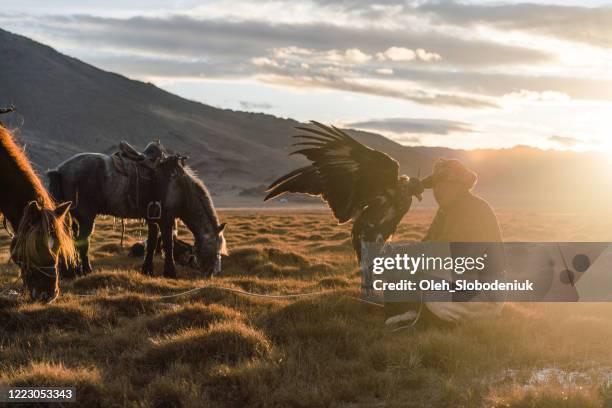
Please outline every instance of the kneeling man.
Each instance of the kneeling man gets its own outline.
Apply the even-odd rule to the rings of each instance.
[[[483,199],[472,192],[477,180],[477,175],[456,159],[439,159],[435,164],[431,175],[422,180],[423,187],[432,189],[436,201],[439,207],[426,235],[423,239],[424,242],[472,243],[502,243],[502,237],[496,216],[488,203]],[[397,313],[398,305],[389,307],[388,310],[395,310],[385,323],[390,327],[407,324],[417,318],[424,317],[428,320],[451,322],[456,322],[498,312],[502,305],[498,302],[474,302],[473,298],[471,302],[425,302],[425,306],[415,310],[414,304],[407,313],[405,307],[402,313]],[[491,250],[498,260],[504,257],[502,245],[492,245]],[[485,272],[491,277],[504,271],[489,270]],[[418,311],[422,309],[422,317]]]

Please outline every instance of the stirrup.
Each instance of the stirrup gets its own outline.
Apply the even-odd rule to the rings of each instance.
[[[152,220],[157,220],[161,219],[162,207],[161,202],[159,201],[152,201],[148,203],[146,213],[147,219]]]

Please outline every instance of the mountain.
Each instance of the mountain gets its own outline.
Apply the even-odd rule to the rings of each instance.
[[[189,162],[200,174],[215,195],[223,196],[224,205],[232,205],[232,195],[242,202],[248,195],[239,193],[268,183],[300,163],[299,158],[288,158],[289,147],[298,122],[274,117],[270,115],[223,110],[178,97],[150,84],[128,79],[120,75],[104,71],[60,53],[49,47],[24,37],[0,30],[0,105],[14,104],[23,120],[18,133],[20,141],[26,145],[28,155],[40,171],[54,166],[74,154],[85,151],[113,152],[120,140],[126,140],[142,149],[149,141],[159,138],[166,147],[190,156]],[[363,133],[363,138],[388,151],[402,147],[381,136]],[[403,154],[409,164],[411,154]]]
[[[269,115],[220,109],[179,97],[154,86],[99,69],[25,37],[0,30],[0,106],[12,103],[19,109],[8,124],[18,127],[17,135],[37,169],[41,171],[51,168],[76,153],[87,151],[112,153],[120,140],[125,140],[142,149],[149,141],[159,138],[166,147],[190,157],[189,163],[197,170],[212,192],[218,206],[248,206],[261,204],[262,188],[278,176],[303,163],[300,158],[287,157],[298,122]],[[436,148],[402,146],[378,134],[356,131],[350,131],[358,140],[386,152],[399,161],[403,173],[412,175],[428,173],[438,156],[461,158],[480,173],[479,191],[493,202],[501,205],[531,207],[535,205],[554,208],[560,201],[574,204],[576,193],[589,196],[593,188],[603,188],[588,177],[595,163],[606,163],[597,155],[566,152],[549,152],[525,148],[498,150],[466,151]],[[290,201],[301,201],[292,197]]]

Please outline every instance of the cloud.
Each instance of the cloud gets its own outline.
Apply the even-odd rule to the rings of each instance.
[[[266,82],[301,87],[315,87],[375,95],[399,99],[430,106],[451,106],[475,109],[500,107],[490,98],[464,93],[420,88],[418,84],[392,83],[372,83],[367,80],[378,67],[372,65],[372,54],[356,47],[346,48],[323,49],[292,44],[280,47],[268,47],[287,40],[276,32],[285,30],[286,26],[279,27],[262,23],[213,22],[180,17],[162,19],[138,18],[123,20],[85,16],[53,17],[49,26],[62,33],[61,39],[72,39],[82,47],[95,48],[97,52],[88,60],[106,69],[110,69],[141,78],[185,77],[202,78],[260,78]],[[342,40],[344,31],[338,27],[320,26],[308,34],[302,33],[305,39],[298,44],[321,45],[312,39],[322,30],[337,30]],[[211,34],[212,41],[204,42],[199,39],[206,36],[198,31],[208,31],[211,24],[217,32]],[[323,41],[326,46],[332,42],[329,38]]]
[[[549,136],[549,140],[561,146],[570,148],[571,147],[582,145],[585,143],[583,140],[573,137],[557,135]]]
[[[222,78],[227,79],[263,77],[268,81],[278,78],[281,83],[296,86],[311,86],[386,96],[434,106],[457,106],[473,108],[498,107],[504,98],[526,92],[566,94],[571,99],[610,100],[611,78],[590,76],[575,77],[561,74],[542,74],[546,69],[538,69],[556,61],[552,53],[523,46],[510,45],[474,36],[463,37],[446,26],[503,20],[489,16],[497,6],[473,6],[449,2],[436,3],[426,2],[417,7],[403,2],[378,1],[379,7],[364,1],[344,1],[340,3],[321,1],[324,6],[354,10],[358,18],[373,10],[393,10],[394,22],[402,22],[406,16],[416,16],[423,20],[421,25],[403,24],[396,26],[349,24],[342,22],[276,23],[270,20],[207,19],[185,15],[172,15],[161,17],[108,18],[83,15],[53,16],[0,14],[0,22],[9,20],[10,25],[21,24],[57,46],[65,47],[69,53],[101,67],[141,79],[176,78]],[[385,80],[383,84],[372,84],[371,79]],[[433,27],[424,15],[438,22]],[[515,65],[535,69],[514,69]],[[435,69],[429,67],[435,61]],[[513,27],[521,22],[507,25]]]
[[[330,69],[326,69],[315,75],[297,75],[291,76],[290,71],[286,72],[278,69],[276,74],[261,75],[257,77],[264,82],[302,88],[313,88],[330,89],[388,97],[430,106],[443,107],[456,107],[473,109],[496,108],[500,107],[494,99],[466,94],[447,92],[432,91],[391,84],[384,86],[380,84],[366,83],[353,79],[346,78],[341,71],[335,72]]]
[[[442,59],[442,58],[439,54],[431,52],[429,52],[421,48],[420,48],[416,50],[416,54],[420,60],[427,62],[434,61],[438,61]]]
[[[345,126],[357,128],[380,131],[387,131],[399,134],[422,134],[445,135],[453,133],[472,133],[477,131],[473,125],[465,122],[439,119],[400,118],[386,118],[384,119],[379,119],[349,123]]]
[[[421,48],[419,48],[414,51],[408,48],[392,46],[383,52],[376,53],[377,60],[382,61],[405,62],[419,60],[426,62],[441,61],[441,57],[438,53],[429,52]]]
[[[382,75],[393,75],[394,71],[393,69],[389,68],[377,68],[375,72]]]
[[[305,61],[314,61],[319,63],[323,62],[338,65],[359,65],[364,64],[371,60],[372,56],[363,52],[357,48],[353,48],[342,51],[342,50],[333,49],[320,51],[313,49],[308,49],[296,46],[274,48],[270,54],[278,60],[293,61],[302,61],[303,64],[310,65]]]
[[[572,99],[566,93],[554,91],[545,91],[539,92],[522,89],[517,92],[513,92],[503,95],[503,99],[510,101],[518,101],[541,102],[566,102]]]
[[[59,16],[31,16],[23,15],[23,28],[33,30],[69,47],[96,48],[97,52],[109,51],[164,55],[198,58],[206,57],[248,61],[252,58],[262,56],[271,49],[295,46],[304,49],[312,49],[320,52],[331,49],[342,50],[352,50],[345,57],[363,60],[363,54],[371,54],[394,47],[400,47],[412,50],[423,49],[428,53],[442,55],[444,63],[455,66],[488,66],[543,63],[552,59],[552,55],[542,51],[485,40],[467,39],[434,30],[424,30],[408,27],[394,29],[375,27],[346,26],[319,22],[286,24],[251,20],[241,21],[226,19],[206,19],[184,16],[116,18],[109,18],[81,15]],[[5,21],[6,15],[0,15],[0,21]]]
[[[252,63],[257,66],[263,67],[267,66],[278,67],[279,65],[277,62],[269,58],[265,57],[255,57],[251,59]]]
[[[421,0],[412,2],[404,0],[379,0],[374,3],[366,0],[313,0],[324,7],[341,8],[348,12],[371,18],[387,17],[391,14],[397,18],[407,18],[428,19],[431,24],[438,26],[447,25],[459,27],[488,26],[503,31],[518,31],[607,48],[612,47],[612,9],[609,5],[591,6],[585,0],[584,5],[535,4],[537,2],[492,2],[488,4],[480,4],[474,2],[447,0]]]
[[[611,100],[612,96],[609,91],[612,87],[612,80],[604,78],[590,77],[578,77],[558,75],[538,75],[523,73],[484,72],[469,70],[455,70],[441,69],[431,70],[419,68],[394,67],[394,78],[398,80],[410,80],[425,86],[430,86],[445,90],[452,90],[495,97],[501,97],[505,95],[519,93],[523,91],[551,94],[551,93],[564,94],[575,100]]]
[[[388,97],[417,103],[430,106],[452,106],[475,109],[488,108],[499,108],[498,103],[492,98],[458,92],[448,92],[430,89],[423,89],[415,85],[408,86],[404,83],[394,83],[393,69],[387,68],[378,69],[374,72],[385,79],[392,78],[381,83],[369,82],[360,76],[366,72],[354,71],[352,66],[312,62],[308,64],[299,58],[291,59],[276,59],[268,57],[254,57],[247,65],[235,64],[230,66],[209,61],[185,61],[179,64],[167,59],[99,57],[94,57],[90,62],[107,69],[138,77],[153,78],[207,78],[216,77],[228,79],[237,79],[247,77],[256,78],[263,82],[301,88],[309,88],[332,89]]]
[[[410,49],[402,47],[394,47],[396,46],[388,48],[385,52],[377,53],[377,59],[383,61],[387,60],[394,61],[413,61],[416,57],[416,53]]]
[[[357,64],[362,64],[367,62],[372,59],[372,56],[364,53],[359,50],[360,49],[355,48],[351,48],[351,49],[346,50],[344,54],[344,58],[348,61]]]
[[[591,7],[530,4],[526,3],[516,4],[480,5],[472,3],[460,3],[453,1],[427,1],[414,9],[415,11],[425,13],[433,17],[439,23],[451,24],[464,27],[468,25],[487,25],[503,30],[516,30],[554,37],[560,39],[608,48],[612,46],[612,7]]]

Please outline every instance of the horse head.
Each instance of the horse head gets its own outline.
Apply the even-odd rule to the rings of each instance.
[[[226,224],[224,223],[215,227],[211,232],[205,233],[201,239],[196,239],[195,246],[197,263],[204,276],[211,277],[212,275],[221,273],[221,268],[222,256],[227,256],[228,254],[226,242],[223,232]]]
[[[59,295],[59,284],[58,263],[61,257],[65,262],[73,263],[75,259],[75,251],[70,232],[70,217],[68,213],[71,203],[67,202],[59,205],[55,208],[48,208],[36,201],[32,201],[26,207],[14,237],[11,243],[11,259],[21,267],[22,280],[32,300],[46,302],[54,300]]]
[[[227,247],[223,232],[226,224],[219,223],[210,195],[203,183],[185,163],[187,156],[174,155],[163,159],[158,166],[158,174],[161,175],[159,184],[164,188],[164,206],[184,222],[194,235],[195,239],[194,246],[198,265],[204,276],[209,277],[221,271],[221,255],[227,255]]]

